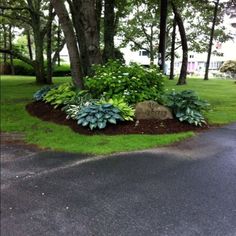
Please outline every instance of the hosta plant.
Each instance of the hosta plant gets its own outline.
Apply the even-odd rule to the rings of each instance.
[[[198,126],[203,125],[201,124],[206,123],[204,118],[201,112],[208,109],[209,105],[206,101],[202,100],[198,97],[194,91],[190,90],[186,90],[179,92],[175,92],[175,91],[167,95],[167,100],[166,105],[171,108],[176,117],[181,121],[185,121],[191,124]]]
[[[202,126],[202,124],[206,124],[206,122],[204,118],[201,113],[198,112],[194,110],[192,110],[188,108],[185,112],[180,112],[176,114],[176,116],[181,122],[185,121],[189,123],[190,124],[194,124],[196,126]]]
[[[78,113],[81,109],[82,107],[86,107],[90,105],[91,105],[97,101],[93,99],[92,99],[91,95],[86,92],[82,91],[77,94],[77,95],[67,102],[66,107],[65,105],[62,109],[67,115],[67,119],[71,118],[72,119],[77,119]]]
[[[109,123],[116,124],[118,120],[123,121],[123,119],[120,114],[120,110],[114,107],[113,105],[109,104],[95,104],[85,107],[81,108],[81,109],[78,113],[77,120],[78,118],[78,124],[84,126],[88,126],[92,130],[96,128],[102,129],[106,127],[107,123]]]
[[[44,97],[44,96],[53,88],[49,86],[45,86],[39,89],[39,90],[34,93],[33,97],[35,101],[42,101]]]
[[[129,106],[124,100],[124,99],[120,97],[121,98],[117,97],[119,98],[111,98],[107,100],[104,99],[99,102],[101,104],[112,104],[112,105],[120,110],[120,114],[124,120],[129,121],[133,121],[134,115],[135,115],[135,111],[133,107]]]
[[[74,86],[70,83],[64,83],[55,88],[51,89],[44,97],[43,100],[48,103],[49,103],[55,107],[53,108],[57,108],[58,106],[66,104],[70,100],[76,96],[76,92]]]

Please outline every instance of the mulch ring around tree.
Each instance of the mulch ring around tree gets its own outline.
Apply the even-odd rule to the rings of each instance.
[[[188,131],[193,131],[198,132],[203,131],[209,129],[209,125],[205,125],[202,127],[198,127],[191,125],[187,123],[181,122],[175,119],[170,119],[161,121],[159,120],[149,120],[129,121],[121,122],[115,125],[113,124],[108,124],[106,128],[101,130],[97,129],[92,131],[87,127],[83,127],[77,124],[75,120],[70,119],[66,119],[66,114],[59,108],[55,109],[49,104],[42,102],[33,102],[26,105],[26,109],[31,115],[39,118],[44,121],[48,121],[53,122],[57,124],[69,126],[73,131],[81,134],[88,135],[103,134],[108,135],[131,134],[167,134],[183,132]]]

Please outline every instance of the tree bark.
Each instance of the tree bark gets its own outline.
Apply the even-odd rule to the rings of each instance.
[[[164,71],[165,64],[165,60],[166,42],[166,28],[167,16],[168,4],[168,0],[161,0],[160,15],[160,28],[159,45],[159,51],[158,60],[158,64],[160,68],[160,70]]]
[[[13,26],[9,25],[9,49],[12,50],[12,27]],[[11,54],[10,56],[10,60],[11,74],[14,75],[15,73],[13,60],[13,56]]]
[[[51,4],[50,3],[49,10],[49,26],[47,30],[47,84],[51,84],[52,82],[52,25],[53,17],[52,13],[53,9]]]
[[[209,46],[208,51],[207,61],[206,64],[204,80],[208,80],[209,79],[208,75],[209,75],[210,58],[211,58],[212,46],[214,35],[216,21],[218,9],[219,3],[220,0],[218,0],[215,2],[214,15],[212,25],[210,36]]]
[[[169,79],[172,80],[174,79],[174,69],[175,53],[175,46],[176,30],[176,20],[174,17],[173,22],[173,29],[172,34],[171,49],[171,57],[170,70],[170,74]]]
[[[114,48],[114,44],[115,26],[115,0],[105,0],[104,22],[104,45],[103,58],[104,62],[106,62],[110,59],[114,59],[115,57]]]
[[[4,48],[7,48],[7,32],[6,25],[5,24],[1,25],[3,26],[3,40]],[[7,62],[7,54],[5,53],[3,53],[3,61],[5,65]]]
[[[61,42],[61,33],[60,24],[58,24],[57,35],[57,50],[59,50]],[[57,65],[60,66],[61,62],[60,57],[60,53],[61,49],[58,53],[57,61]]]
[[[33,60],[32,45],[30,34],[30,30],[27,30],[27,45],[30,59]]]
[[[85,75],[89,75],[93,72],[91,68],[93,64],[102,64],[102,57],[100,49],[99,40],[99,34],[97,21],[96,6],[96,0],[86,0],[88,1],[80,0],[73,0],[71,6],[73,21],[75,28],[80,48],[82,62]]]
[[[186,84],[187,71],[188,61],[188,50],[187,39],[185,30],[182,18],[175,5],[172,0],[172,3],[171,1],[173,11],[175,16],[176,22],[178,26],[180,34],[181,39],[182,53],[183,54],[182,59],[182,64],[179,78],[177,84],[178,85],[182,85]]]
[[[51,2],[55,10],[64,33],[65,38],[68,50],[70,60],[72,77],[73,80],[75,85],[81,89],[83,88],[83,79],[82,81],[83,74],[82,70],[81,65],[79,50],[77,44],[76,38],[74,33],[73,26],[71,21],[63,0],[51,0]]]

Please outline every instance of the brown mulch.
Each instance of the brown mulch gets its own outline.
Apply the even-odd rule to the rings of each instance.
[[[89,135],[100,134],[110,135],[127,134],[166,134],[183,132],[188,131],[200,131],[207,130],[210,126],[206,125],[202,127],[198,127],[191,125],[187,123],[181,122],[175,119],[170,119],[162,121],[156,120],[147,120],[131,121],[121,122],[115,125],[108,124],[106,128],[101,130],[96,129],[92,131],[87,127],[79,126],[75,120],[66,119],[66,114],[58,108],[59,109],[53,109],[53,106],[50,105],[43,102],[32,102],[26,106],[26,110],[33,116],[40,118],[41,120],[48,121],[63,125],[69,126],[72,130],[81,134]]]

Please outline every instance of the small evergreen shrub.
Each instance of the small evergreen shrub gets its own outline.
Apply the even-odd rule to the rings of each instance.
[[[123,119],[120,114],[120,110],[114,107],[113,105],[109,104],[93,104],[82,108],[81,109],[78,113],[77,120],[78,120],[77,124],[84,126],[88,126],[92,130],[96,128],[102,129],[106,127],[107,123],[109,123],[116,124],[118,120],[123,121]]]
[[[145,68],[136,64],[128,66],[122,64],[118,61],[110,61],[105,65],[94,65],[94,76],[88,77],[85,80],[85,85],[88,90],[97,98],[103,95],[107,98],[110,98],[116,96],[123,97],[125,101],[129,104],[134,104],[141,101],[150,100],[160,101],[162,93],[164,89],[163,76],[157,68]]]
[[[194,91],[190,90],[186,90],[179,92],[175,92],[175,91],[167,95],[167,98],[166,105],[171,108],[177,119],[178,118],[181,122],[185,121],[191,124],[193,124],[197,126],[201,126],[202,124],[206,122],[204,118],[201,113],[201,112],[205,110],[209,107],[209,103],[199,98]]]

